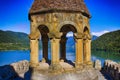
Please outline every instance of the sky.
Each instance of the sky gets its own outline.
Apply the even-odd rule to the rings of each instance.
[[[120,0],[84,0],[86,5],[87,5],[87,9],[88,8],[90,13],[92,17],[91,16],[90,23],[91,33],[98,36],[102,35],[104,33],[120,29]],[[17,32],[24,32],[29,34],[30,32],[30,23],[28,19],[28,13],[33,2],[33,0],[0,0],[0,30],[9,30]]]

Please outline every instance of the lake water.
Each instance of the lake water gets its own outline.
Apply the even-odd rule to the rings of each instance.
[[[24,51],[18,50],[14,51],[0,51],[0,66],[1,66],[13,63],[13,62],[17,62],[22,60],[26,60],[30,61],[30,51],[28,50]],[[100,52],[92,52],[92,55],[91,60],[94,61],[98,59],[101,60],[103,66],[104,60],[109,59],[119,62],[120,60],[120,55],[116,55],[114,54],[113,56],[112,52],[111,54],[109,53],[103,52],[105,53],[98,51]],[[66,56],[68,60],[75,61],[75,53],[73,52],[67,52]],[[42,58],[42,53],[41,55],[42,51],[40,49],[39,54],[39,60],[43,59]],[[48,58],[49,56],[49,60],[51,56],[50,57],[50,53],[47,55],[49,55]],[[110,55],[112,54],[112,56]]]

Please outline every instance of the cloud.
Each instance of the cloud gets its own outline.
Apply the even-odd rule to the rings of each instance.
[[[103,30],[105,31],[96,32],[92,32],[92,35],[99,36],[100,36],[111,31],[105,30]]]
[[[67,32],[67,37],[73,37],[73,32],[69,32],[68,34]]]
[[[96,32],[92,32],[92,35],[99,36],[100,36],[111,31],[105,30],[103,30],[105,31]],[[66,36],[69,37],[73,37],[73,32],[69,32],[69,34],[68,32]]]

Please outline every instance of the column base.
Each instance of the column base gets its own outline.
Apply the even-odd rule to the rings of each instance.
[[[93,68],[93,62],[91,61],[87,61],[85,62],[84,63],[85,67],[88,68]]]
[[[34,63],[30,62],[30,66],[31,68],[35,68],[40,65],[38,64],[40,63]]]
[[[53,73],[59,73],[63,72],[63,70],[62,66],[58,63],[59,64],[51,64],[49,68],[50,72]]]
[[[93,62],[91,61],[89,61],[85,64],[89,65],[93,65]]]
[[[76,69],[83,69],[83,63],[78,63],[80,64],[76,63],[75,66]]]

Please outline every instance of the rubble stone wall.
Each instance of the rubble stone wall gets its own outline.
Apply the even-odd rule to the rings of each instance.
[[[115,62],[110,60],[106,60],[104,64],[103,69],[106,73],[112,76],[114,80],[120,80],[120,64],[119,64]]]

